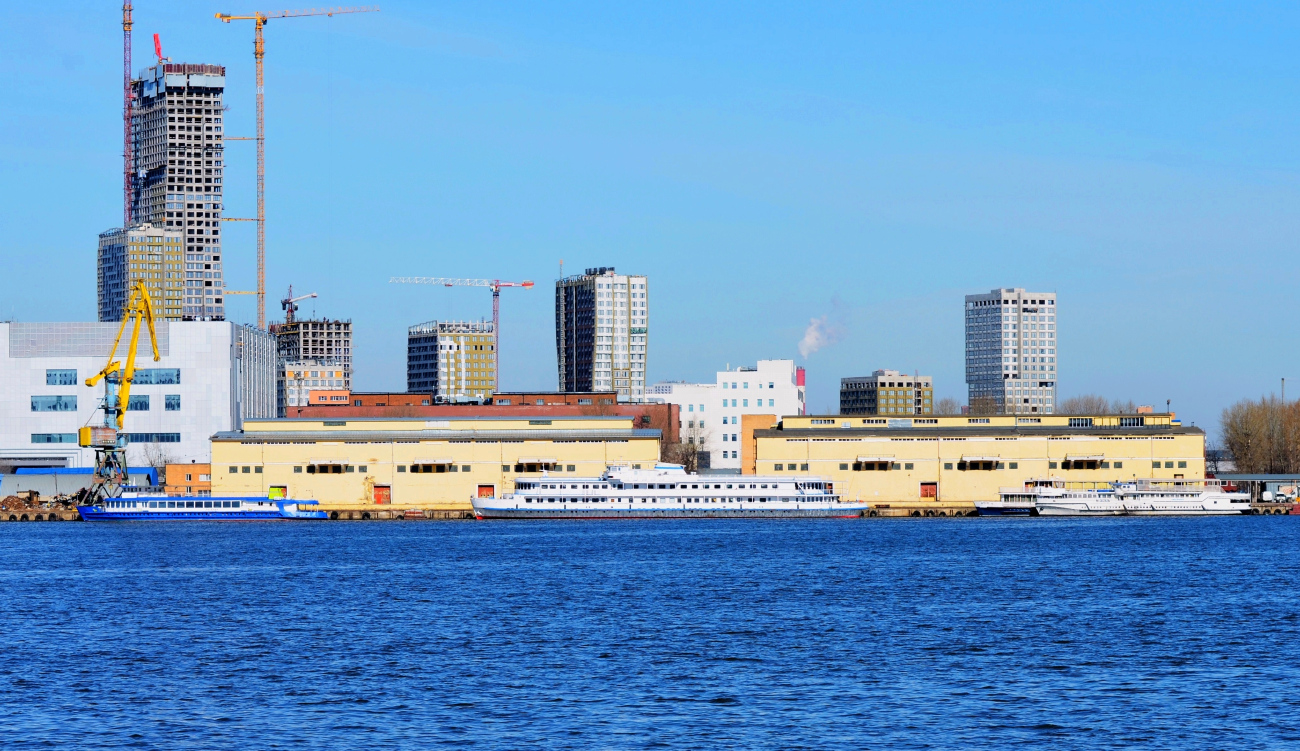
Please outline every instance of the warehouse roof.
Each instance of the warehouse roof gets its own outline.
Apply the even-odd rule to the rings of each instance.
[[[447,429],[368,431],[221,431],[212,437],[212,441],[231,442],[279,443],[355,442],[433,441],[440,440],[510,441],[535,440],[626,440],[632,438],[661,438],[661,431],[657,429],[540,429],[506,430],[453,430]]]
[[[1030,426],[1003,427],[999,426],[976,425],[968,427],[912,427],[890,428],[886,427],[816,428],[775,428],[754,430],[755,438],[820,438],[845,437],[938,438],[998,437],[1067,435],[1072,436],[1113,436],[1118,435],[1140,437],[1171,435],[1204,435],[1204,430],[1191,426],[1105,427]]]

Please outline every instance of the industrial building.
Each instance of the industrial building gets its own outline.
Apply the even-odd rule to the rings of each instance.
[[[933,381],[930,376],[906,375],[894,370],[875,370],[871,376],[841,378],[839,413],[843,415],[929,415],[933,413]]]
[[[742,466],[741,423],[746,415],[768,415],[773,422],[781,415],[801,415],[805,413],[805,371],[791,360],[759,360],[755,366],[717,372],[714,383],[689,383],[667,382],[655,384],[648,391],[647,400],[678,405],[682,440],[700,447],[697,460],[701,469],[740,471]]]
[[[637,428],[631,418],[614,416],[556,416],[547,418],[466,416],[437,418],[398,418],[298,419],[246,421],[242,431],[221,432],[213,437],[212,488],[213,495],[263,495],[283,491],[288,497],[319,500],[322,505],[397,504],[410,508],[470,510],[470,498],[513,491],[516,477],[544,472],[560,481],[567,477],[600,475],[611,464],[651,465],[659,459],[660,430]]]
[[[160,361],[153,362],[147,340],[141,344],[127,418],[128,456],[132,465],[161,465],[161,461],[208,462],[211,434],[239,428],[244,419],[272,417],[275,409],[275,344],[267,333],[228,321],[156,321]],[[0,322],[0,383],[6,385],[0,398],[0,474],[16,467],[91,467],[94,462],[94,450],[77,445],[77,429],[84,425],[100,423],[102,416],[97,410],[105,392],[103,386],[85,387],[85,379],[101,370],[121,324],[86,322],[52,323]]]
[[[587,268],[585,274],[567,277],[556,281],[556,335],[559,390],[563,392],[616,391],[620,401],[640,402],[645,399],[648,340],[648,285],[646,276],[618,275],[613,267]]]
[[[481,401],[492,398],[497,380],[497,341],[495,327],[492,322],[430,321],[408,328],[407,376],[408,392],[432,394],[435,404],[474,400]]]
[[[224,167],[223,101],[226,68],[216,65],[160,62],[132,81],[132,143],[134,171],[129,191],[131,237],[145,224],[182,240],[183,257],[152,257],[133,260],[122,258],[120,252],[109,254],[111,261],[106,267],[103,246],[116,237],[120,248],[121,228],[101,234],[100,321],[119,320],[121,303],[114,307],[112,300],[117,299],[113,281],[122,278],[120,263],[149,264],[129,269],[151,271],[150,279],[167,280],[155,305],[155,317],[176,320],[184,318],[224,319],[225,312],[221,249],[222,188]]]
[[[977,500],[997,500],[1000,487],[1022,487],[1027,480],[1054,478],[1070,481],[1107,482],[1149,478],[1199,480],[1205,477],[1203,430],[1181,425],[1171,414],[1075,416],[981,416],[903,418],[828,416],[784,417],[776,428],[753,430],[757,473],[813,474],[829,478],[843,498],[877,504],[955,503],[968,505]]]
[[[289,406],[306,406],[309,402],[309,393],[314,390],[351,391],[352,379],[352,333],[351,320],[310,319],[295,319],[270,326],[270,333],[274,337],[278,359],[276,385],[276,415],[284,417]]]
[[[965,297],[966,376],[970,411],[979,414],[1053,414],[1056,406],[1057,360],[1056,293],[1028,292],[1021,288],[1005,288]]]

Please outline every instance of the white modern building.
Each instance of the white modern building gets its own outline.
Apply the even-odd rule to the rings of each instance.
[[[1053,413],[1056,405],[1057,365],[1057,302],[1055,293],[1028,292],[1022,288],[1006,288],[965,297],[966,371],[971,413],[1003,413],[1014,414]]]
[[[742,415],[757,414],[780,416],[805,414],[805,372],[791,360],[759,360],[755,366],[717,372],[714,383],[691,383],[663,382],[651,386],[646,401],[680,405],[681,439],[701,445],[700,468],[740,471],[741,467],[741,419]]]
[[[493,323],[489,321],[428,321],[408,328],[407,393],[430,393],[435,403],[449,403],[489,399],[497,390],[497,343]]]
[[[240,428],[243,419],[275,417],[275,343],[270,335],[251,327],[223,321],[155,321],[160,361],[154,362],[146,328],[142,324],[134,378],[124,430],[128,435],[128,462],[134,466],[157,465],[161,462],[209,462],[211,435]],[[98,409],[104,394],[103,382],[90,389],[84,382],[103,368],[121,324],[82,322],[53,323],[0,322],[0,460],[0,473],[8,473],[15,467],[93,467],[94,450],[77,446],[77,430],[83,425],[102,425],[103,413]],[[124,360],[131,335],[127,332],[117,350],[117,360]]]
[[[614,267],[587,268],[584,274],[561,279],[556,281],[556,331],[559,392],[617,391],[619,401],[645,402],[648,343],[648,277],[616,274]]]

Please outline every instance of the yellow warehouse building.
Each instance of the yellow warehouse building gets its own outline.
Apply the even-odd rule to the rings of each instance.
[[[977,500],[997,500],[1000,487],[1022,487],[1027,480],[1054,478],[1072,482],[1104,482],[1147,478],[1204,480],[1204,431],[1182,425],[1170,414],[1082,416],[1042,415],[961,416],[893,419],[852,416],[787,416],[774,428],[753,430],[753,464],[746,472],[819,475],[829,479],[844,499],[866,502],[882,513],[967,513]]]
[[[650,465],[659,459],[660,430],[633,428],[633,417],[612,416],[501,417],[310,419],[246,420],[241,431],[217,433],[212,439],[212,495],[284,496],[319,501],[323,509],[391,504],[403,507],[469,511],[472,496],[512,492],[517,475],[546,471],[559,476],[596,476],[612,464]]]

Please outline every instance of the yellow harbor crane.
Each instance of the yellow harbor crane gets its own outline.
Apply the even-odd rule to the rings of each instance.
[[[102,370],[85,381],[87,387],[93,387],[102,379],[105,384],[105,394],[101,407],[104,414],[103,427],[86,426],[79,429],[79,446],[95,448],[96,457],[92,484],[82,492],[78,505],[96,505],[104,499],[118,497],[129,480],[126,456],[127,437],[121,432],[124,426],[124,417],[129,407],[130,391],[136,371],[135,363],[139,336],[142,321],[147,323],[154,361],[160,360],[155,329],[151,299],[143,282],[137,281],[132,287],[117,336],[108,356],[107,364]],[[124,363],[115,359],[117,350],[128,323],[133,323],[131,336]]]
[[[329,16],[357,13],[378,12],[378,7],[337,7],[274,11],[255,11],[247,15],[215,14],[216,19],[226,23],[236,20],[250,20],[254,22],[254,47],[256,78],[256,138],[256,171],[257,290],[258,329],[266,330],[265,303],[265,271],[264,150],[264,106],[263,61],[264,55],[263,28],[269,20],[313,16]],[[246,138],[227,137],[225,140],[250,140]],[[226,221],[248,221],[244,219],[230,218]],[[228,294],[247,294],[245,291]]]

